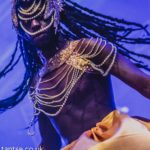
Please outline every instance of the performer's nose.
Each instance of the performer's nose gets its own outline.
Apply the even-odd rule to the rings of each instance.
[[[40,30],[40,22],[38,20],[34,19],[31,21],[31,28],[32,32],[37,31],[39,28]]]

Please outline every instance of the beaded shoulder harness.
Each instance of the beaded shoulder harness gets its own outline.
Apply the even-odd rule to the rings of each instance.
[[[57,116],[61,111],[65,105],[72,90],[75,85],[85,72],[93,72],[95,71],[99,73],[103,76],[109,75],[108,74],[114,63],[116,56],[117,52],[116,47],[111,44],[111,48],[109,53],[99,64],[95,64],[92,60],[92,58],[98,57],[102,52],[107,44],[105,40],[97,38],[95,41],[94,45],[91,46],[91,41],[92,43],[93,38],[92,38],[87,41],[86,45],[84,41],[88,39],[83,39],[79,41],[76,41],[70,42],[69,46],[63,50],[60,51],[60,52],[50,59],[45,70],[44,68],[41,74],[42,74],[39,81],[38,82],[35,89],[30,93],[30,97],[31,97],[34,103],[34,107],[37,111],[42,112],[47,115],[50,116]],[[47,72],[52,71],[58,68],[63,64],[65,63],[69,66],[64,72],[64,69],[53,77],[49,79],[42,81],[42,76]],[[55,95],[41,94],[41,91],[47,91],[48,94],[48,90],[53,90],[58,87],[58,86],[65,78],[65,84],[63,90],[58,93]],[[58,82],[50,87],[43,88],[39,88],[39,84],[46,83],[47,81],[47,83],[51,81],[61,74],[62,72],[62,76]],[[56,112],[47,112],[40,107],[41,105],[44,106],[48,107],[49,109],[54,108],[55,108]],[[108,66],[104,71],[101,66],[105,65],[106,61],[111,58],[110,64]],[[90,51],[86,52],[87,47],[89,47],[90,45]],[[69,77],[71,77],[70,79],[69,81]]]

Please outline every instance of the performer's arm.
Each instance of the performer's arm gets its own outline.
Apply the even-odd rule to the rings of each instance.
[[[39,124],[39,128],[41,136],[41,140],[42,139],[40,146],[39,144],[39,149],[40,147],[44,148],[41,150],[59,150],[61,146],[61,143],[60,138],[50,122],[50,121],[47,116],[41,113],[38,118]]]
[[[116,60],[111,70],[111,73],[129,85],[138,91],[144,96],[150,99],[150,76],[146,74],[139,69],[131,62],[126,58],[120,54],[118,52],[116,59]]]
[[[96,50],[97,52],[100,51],[102,52],[90,59],[95,63],[93,64],[101,64],[105,59],[107,60],[100,68],[100,69],[104,70],[104,74],[106,69],[107,70],[110,71],[107,73],[110,73],[114,75],[135,89],[139,92],[144,96],[148,98],[150,98],[150,76],[146,74],[143,72],[138,68],[130,61],[122,55],[117,52],[115,56],[116,48],[112,43],[111,43],[101,39],[92,39],[91,42],[89,42],[90,40],[88,39],[84,42],[87,43],[83,46],[89,45],[86,51],[87,54],[91,49],[93,50],[92,55]],[[111,55],[110,56],[110,57],[107,56]],[[107,57],[109,59],[106,59]],[[112,66],[110,65],[113,64]],[[114,63],[113,61],[114,59]],[[109,68],[110,66],[110,70]],[[105,75],[107,75],[106,73]],[[97,50],[98,48],[98,51]]]

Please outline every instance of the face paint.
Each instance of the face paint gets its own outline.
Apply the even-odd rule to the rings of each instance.
[[[27,33],[29,35],[34,36],[45,31],[51,27],[52,25],[55,29],[55,32],[57,32],[58,27],[60,19],[60,13],[63,9],[63,4],[62,0],[44,0],[46,1],[40,0],[22,0],[18,6],[17,11],[18,23],[23,31]],[[47,25],[43,27],[42,27],[36,31],[33,32],[27,29],[25,25],[25,22],[30,22],[34,19],[36,19],[40,18],[41,16],[41,20],[48,20]]]

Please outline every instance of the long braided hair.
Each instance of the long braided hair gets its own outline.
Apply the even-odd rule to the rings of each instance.
[[[60,23],[59,32],[67,39],[73,39],[73,40],[82,38],[97,37],[102,37],[115,44],[118,48],[119,53],[123,54],[135,63],[135,65],[148,71],[150,71],[150,67],[144,63],[141,59],[150,60],[150,56],[149,56],[132,51],[125,46],[128,44],[150,44],[150,35],[147,28],[148,26],[144,26],[140,24],[134,22],[130,22],[125,20],[116,18],[109,16],[104,15],[84,7],[76,3],[71,0],[65,0],[64,6],[64,10],[61,14],[61,19]],[[40,68],[42,64],[40,59],[37,53],[36,48],[18,34],[18,38],[15,49],[12,55],[9,63],[5,66],[3,70],[0,71],[0,79],[10,72],[16,66],[22,56],[24,64],[26,70],[24,76],[22,83],[16,88],[13,95],[7,98],[0,101],[0,112],[4,112],[4,111],[13,107],[19,103],[25,96],[29,90],[32,81],[35,75]],[[13,22],[15,25],[17,18],[16,12],[17,6],[16,0],[14,0],[12,11],[13,18]],[[142,30],[145,35],[141,37],[142,36],[134,37],[134,33],[138,32]],[[17,51],[21,50],[20,51],[20,55],[16,58]],[[20,29],[15,27],[18,33]]]

